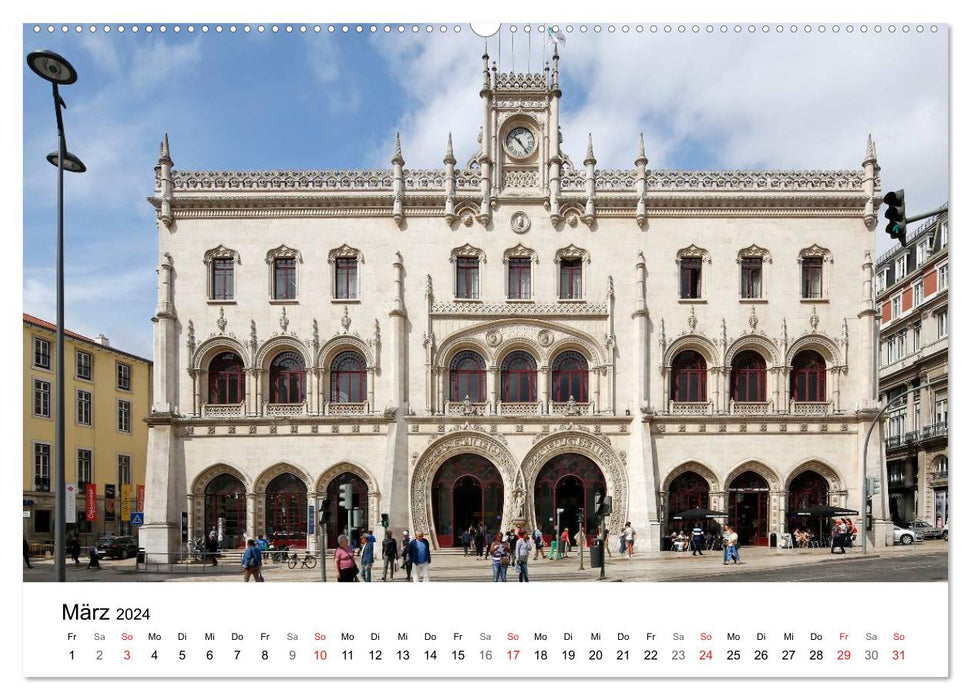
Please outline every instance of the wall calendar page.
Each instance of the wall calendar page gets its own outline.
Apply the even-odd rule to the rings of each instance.
[[[524,20],[470,24],[440,7],[440,21],[352,17],[307,7],[288,18],[200,14],[188,6],[181,17],[24,16],[16,27],[23,117],[22,238],[22,373],[22,683],[25,691],[170,693],[228,683],[263,694],[272,687],[364,690],[367,680],[435,681],[462,692],[487,682],[526,680],[581,694],[596,689],[572,680],[633,683],[762,680],[774,689],[816,692],[805,680],[947,679],[960,670],[950,608],[949,349],[949,288],[950,24],[912,15],[724,21],[695,17],[604,21],[518,12]]]

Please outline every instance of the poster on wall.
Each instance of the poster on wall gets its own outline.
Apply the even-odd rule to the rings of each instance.
[[[115,519],[115,484],[105,484],[104,510],[105,516],[104,518],[105,522],[113,522]]]

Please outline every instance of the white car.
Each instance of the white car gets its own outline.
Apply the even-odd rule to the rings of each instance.
[[[942,530],[942,538],[943,540],[948,541],[949,535],[949,521],[946,521]]]
[[[894,525],[893,534],[894,544],[909,545],[915,542],[923,542],[923,535],[918,531],[913,530]]]

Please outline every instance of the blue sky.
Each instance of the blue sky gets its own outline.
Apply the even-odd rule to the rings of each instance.
[[[461,165],[473,154],[480,113],[478,93],[482,41],[469,30],[425,33],[371,32],[272,33],[216,31],[172,32],[129,31],[124,32],[35,33],[30,24],[23,28],[24,52],[47,47],[67,57],[79,71],[79,82],[63,89],[68,148],[87,162],[89,173],[66,176],[66,324],[91,337],[104,332],[115,346],[150,358],[157,250],[154,212],[145,199],[151,192],[160,139],[168,131],[176,169],[291,169],[388,167],[395,130],[401,131],[406,167],[440,167],[449,130]],[[909,212],[932,208],[946,199],[948,184],[948,39],[946,25],[934,34],[845,31],[820,33],[762,31],[712,32],[644,32],[570,32],[561,53],[562,123],[565,150],[579,166],[591,131],[600,168],[632,168],[638,133],[644,131],[651,168],[859,168],[869,132],[876,141],[885,189],[907,187]],[[55,171],[43,159],[56,145],[50,89],[23,65],[23,311],[54,320]],[[886,100],[886,75],[896,73],[908,100]],[[526,70],[527,43],[521,27],[515,38],[516,71]],[[512,68],[512,35],[503,30],[502,70]],[[534,33],[530,63],[535,70],[542,58],[542,43]],[[880,224],[877,248],[888,247]],[[497,57],[497,38],[491,38],[490,53]]]

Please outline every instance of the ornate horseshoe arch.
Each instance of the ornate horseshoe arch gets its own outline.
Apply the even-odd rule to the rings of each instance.
[[[536,480],[540,471],[550,459],[564,453],[576,453],[590,458],[603,472],[607,486],[607,494],[613,498],[612,513],[608,520],[607,526],[613,532],[619,532],[628,518],[629,493],[626,469],[620,458],[608,441],[602,438],[574,427],[570,427],[546,436],[530,449],[522,463],[522,470],[527,491],[527,517],[531,523],[537,522],[535,507],[535,496]]]
[[[411,507],[414,530],[426,533],[436,550],[438,546],[432,513],[431,489],[435,474],[445,461],[455,456],[463,454],[475,454],[489,460],[499,472],[503,483],[503,512],[501,526],[503,532],[510,528],[513,514],[512,492],[515,486],[518,469],[516,462],[506,445],[487,434],[471,430],[458,430],[435,440],[426,448],[416,464],[411,481]]]

